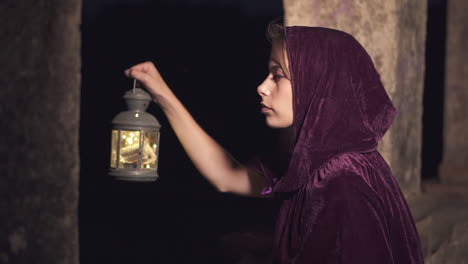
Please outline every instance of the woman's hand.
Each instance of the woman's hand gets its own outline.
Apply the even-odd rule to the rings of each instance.
[[[162,98],[171,94],[171,90],[161,76],[159,72],[153,63],[149,61],[135,65],[130,68],[125,70],[125,75],[130,78],[133,78],[140,82],[148,91],[152,95],[153,101],[159,104],[161,99]]]

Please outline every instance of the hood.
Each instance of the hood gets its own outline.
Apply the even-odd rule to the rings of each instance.
[[[331,29],[316,27],[294,26],[285,28],[286,45],[292,82],[295,144],[286,174],[275,184],[273,190],[277,192],[289,192],[297,189],[323,164],[333,157],[343,153],[356,152],[368,152],[376,150],[378,142],[389,128],[396,114],[396,110],[389,98],[381,82],[380,77],[367,53],[354,37],[344,32]]]

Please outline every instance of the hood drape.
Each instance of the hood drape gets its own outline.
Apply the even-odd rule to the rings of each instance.
[[[396,110],[389,98],[381,82],[380,77],[367,53],[354,37],[344,32],[327,28],[313,27],[294,26],[285,28],[286,46],[289,62],[293,94],[293,107],[294,119],[293,124],[296,141],[286,174],[274,184],[273,191],[278,192],[291,192],[300,187],[320,166],[333,157],[340,154],[354,152],[368,152],[376,149],[378,142],[389,128],[396,114]]]

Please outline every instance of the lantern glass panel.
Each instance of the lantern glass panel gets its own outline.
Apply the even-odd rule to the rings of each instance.
[[[121,130],[120,139],[120,157],[119,168],[137,168],[139,159],[140,147],[140,131],[125,130]]]
[[[158,159],[157,154],[158,147],[159,141],[159,132],[153,131],[143,131],[144,135],[143,144],[143,151],[141,168],[146,169],[156,169],[157,159]]]
[[[118,130],[112,130],[111,143],[111,154],[110,167],[112,168],[116,168],[117,166],[117,159],[118,135]]]

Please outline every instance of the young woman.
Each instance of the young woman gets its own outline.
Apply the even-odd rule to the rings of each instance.
[[[185,150],[197,168],[218,190],[243,195],[281,199],[281,207],[277,221],[274,245],[274,263],[357,263],[423,263],[420,242],[409,208],[388,166],[377,150],[378,142],[391,125],[396,112],[366,51],[351,35],[332,29],[313,27],[270,25],[269,32],[272,43],[272,49],[269,65],[269,75],[257,89],[268,126],[276,128],[292,127],[294,143],[287,170],[281,175],[275,175],[266,159],[260,158],[247,165],[239,164],[229,156],[221,146],[201,129],[166,84],[153,64],[149,62],[136,65],[125,71],[126,76],[139,80],[151,94],[155,102],[162,108]]]

